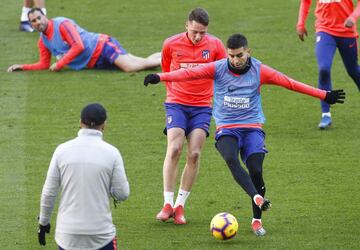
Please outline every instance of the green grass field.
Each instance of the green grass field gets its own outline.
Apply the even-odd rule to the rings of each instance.
[[[85,70],[80,72],[65,70],[57,74],[46,71],[5,73],[10,64],[36,62],[38,33],[22,33],[17,30],[22,1],[1,0],[0,5],[0,184],[0,248],[5,249],[56,249],[54,235],[56,211],[53,215],[51,234],[47,237],[48,245],[43,248],[37,242],[37,223],[40,195],[51,156],[57,145],[75,136],[78,130],[79,112],[84,105],[90,102],[101,102],[108,110],[109,118],[105,139],[119,148],[123,156],[131,188],[131,197],[113,210],[113,218],[117,228],[119,249],[359,249],[360,226],[358,212],[360,208],[359,180],[360,176],[360,96],[355,85],[346,73],[338,53],[334,60],[332,76],[334,88],[344,88],[347,93],[346,103],[332,108],[333,126],[329,131],[318,131],[317,126],[320,116],[320,109],[318,100],[276,87],[266,86],[262,88],[263,104],[267,120],[266,126],[268,154],[264,166],[267,195],[273,203],[272,210],[264,215],[263,221],[268,233],[264,238],[256,238],[250,230],[251,208],[249,199],[233,180],[228,169],[214,147],[213,126],[202,155],[200,175],[185,208],[189,225],[176,226],[171,223],[161,224],[154,219],[162,204],[162,165],[166,147],[166,139],[162,132],[164,121],[163,103],[165,92],[163,85],[144,87],[142,83],[144,76],[152,71],[129,74],[118,71]],[[126,0],[122,1],[76,1],[46,1],[49,17],[64,16],[72,18],[89,31],[107,33],[117,38],[128,51],[135,55],[144,56],[161,49],[163,40],[169,36],[183,31],[188,11],[197,6],[206,7],[211,17],[209,31],[225,41],[230,34],[240,32],[247,36],[255,57],[294,78],[315,86],[317,81],[317,68],[314,53],[313,14],[308,21],[309,38],[302,44],[295,33],[299,0],[209,1]],[[225,242],[217,241],[211,237],[208,226],[213,215],[226,210],[237,217],[240,229],[236,238]],[[185,165],[182,157],[180,166]]]

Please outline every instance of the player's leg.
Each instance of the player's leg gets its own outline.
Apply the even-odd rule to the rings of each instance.
[[[158,220],[165,221],[172,217],[173,215],[174,197],[174,193],[178,168],[178,162],[182,152],[183,145],[185,140],[185,136],[186,118],[180,105],[174,104],[165,104],[166,116],[166,127],[165,131],[167,136],[167,148],[166,155],[164,160],[163,169],[163,180],[164,200],[164,204],[162,210],[158,213],[156,217]]]
[[[149,59],[153,59],[157,61],[158,63],[159,58],[161,61],[161,52],[156,52],[152,54],[145,58],[140,57],[130,54],[128,55],[131,57],[135,60]]]
[[[201,151],[206,138],[206,132],[201,129],[194,129],[187,137],[187,148],[186,163],[181,179],[181,187],[183,190],[190,191],[197,176],[199,171],[199,166]]]
[[[262,225],[261,216],[262,216],[262,212],[267,210],[272,206],[269,200],[265,199],[265,194],[266,190],[264,181],[263,176],[263,161],[266,153],[268,152],[265,146],[265,134],[263,130],[259,129],[251,129],[243,132],[243,143],[244,145],[241,151],[241,155],[243,160],[246,164],[249,171],[249,174],[255,187],[260,195],[264,198],[264,203],[259,207],[252,199],[253,214],[253,218],[251,223],[253,232],[258,236],[262,236],[266,234],[266,232]]]
[[[225,135],[218,138],[216,144],[216,148],[221,155],[225,161],[233,176],[235,180],[245,191],[253,200],[254,196],[258,194],[258,193],[248,173],[242,167],[239,158],[239,151],[238,140],[232,136]]]
[[[318,84],[318,88],[328,91],[332,90],[331,73],[331,68],[333,61],[334,56],[336,49],[336,42],[334,37],[324,32],[318,32],[316,35],[316,40],[315,51],[317,59],[319,73]],[[324,129],[330,126],[331,122],[330,105],[323,101],[321,101],[322,118],[319,124],[319,129]]]
[[[174,223],[179,225],[186,224],[186,220],[184,214],[184,209],[186,201],[190,194],[191,190],[199,172],[200,164],[200,157],[202,148],[206,138],[206,132],[203,130],[198,128],[193,130],[187,137],[187,148],[186,163],[182,173],[180,184],[180,188],[178,194],[174,207]]]
[[[117,67],[125,72],[133,72],[154,68],[160,66],[161,60],[161,54],[162,53],[158,52],[153,54],[146,58],[135,56],[131,54],[127,54],[119,55],[117,59],[116,59],[114,63]]]
[[[167,149],[163,167],[163,186],[165,192],[174,192],[175,188],[176,177],[178,168],[178,162],[182,152],[183,145],[185,138],[185,131],[181,128],[172,128],[167,130]]]
[[[266,189],[262,174],[263,162],[266,153],[256,153],[249,156],[247,160],[247,165],[252,180],[257,190],[262,197],[265,197]],[[258,236],[263,236],[266,234],[266,230],[263,227],[261,218],[262,216],[262,210],[252,201],[253,214],[253,218],[251,223],[253,232]],[[265,200],[266,204],[265,205],[265,209],[270,208],[271,204],[269,200]]]
[[[358,64],[358,50],[357,39],[355,38],[339,38],[337,39],[338,43],[338,48],[344,64],[349,75],[353,80],[357,86],[359,91],[360,91],[360,67]]]
[[[20,22],[19,29],[21,31],[29,32],[33,32],[34,30],[31,26],[31,25],[28,19],[28,13],[31,9],[33,5],[33,1],[31,0],[23,0],[23,5],[21,14],[20,18]]]
[[[212,108],[208,107],[188,107],[187,105],[186,110],[188,119],[187,124],[187,128],[185,134],[187,138],[187,149],[186,162],[181,178],[180,187],[178,195],[175,203],[174,216],[174,224],[186,224],[184,212],[185,203],[189,195],[198,174],[200,166],[200,159],[201,151],[207,136],[209,135],[209,129],[212,113]]]
[[[175,127],[167,130],[167,149],[166,154],[163,165],[163,180],[164,200],[164,204],[162,210],[157,214],[156,218],[159,220],[165,221],[173,216],[174,198],[174,193],[178,168],[178,162],[181,155],[183,145],[185,138],[185,133],[183,129]]]
[[[266,190],[265,183],[263,179],[263,175],[262,170],[263,166],[263,162],[265,155],[264,153],[257,153],[250,155],[248,159],[247,160],[246,165],[249,170],[249,173],[252,181],[258,193],[263,197],[265,197]],[[261,219],[261,209],[253,202],[252,201],[253,206],[253,210],[254,218]]]
[[[96,68],[100,69],[104,69],[108,68],[110,69],[117,68],[122,70],[125,72],[132,72],[139,71],[145,69],[156,67],[160,65],[161,57],[161,53],[155,53],[151,55],[147,58],[142,58],[129,54],[122,46],[119,41],[112,37],[109,37],[105,43],[101,55],[95,65]]]

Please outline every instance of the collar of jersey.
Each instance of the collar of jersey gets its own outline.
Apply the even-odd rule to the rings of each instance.
[[[102,137],[103,135],[103,133],[99,130],[95,129],[81,128],[78,133],[78,136],[95,136]]]
[[[239,76],[239,75],[243,75],[248,72],[252,65],[251,58],[252,57],[249,57],[247,63],[247,65],[242,69],[238,69],[232,66],[228,59],[227,58],[227,63],[229,71],[233,74]]]
[[[187,32],[184,32],[183,34],[183,38],[185,42],[192,46],[202,46],[203,42],[207,39],[207,33],[200,42],[196,44],[193,44],[189,38],[188,39]]]

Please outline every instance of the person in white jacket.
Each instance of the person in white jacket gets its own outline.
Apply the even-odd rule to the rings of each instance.
[[[61,195],[56,222],[55,239],[59,249],[116,249],[116,229],[112,222],[110,203],[111,196],[115,201],[122,201],[127,199],[130,192],[129,185],[125,171],[123,161],[119,150],[102,139],[107,117],[106,111],[102,105],[97,103],[93,103],[84,107],[81,113],[80,128],[77,137],[62,144],[57,147],[51,160],[45,183],[42,190],[40,208],[38,238],[40,245],[46,245],[45,234],[50,232],[50,220],[58,192],[61,191]]]

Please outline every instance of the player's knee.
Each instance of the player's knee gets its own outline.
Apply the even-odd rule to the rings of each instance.
[[[189,152],[188,156],[188,160],[192,162],[193,163],[197,163],[199,161],[201,153],[200,150],[191,150],[193,151]]]
[[[329,69],[327,68],[320,68],[319,73],[319,81],[324,83],[329,82],[330,82],[330,74],[331,74]]]
[[[134,67],[131,65],[123,65],[121,68],[121,70],[127,73],[130,73],[136,71]]]
[[[133,62],[131,58],[128,57],[128,55],[123,55],[125,56],[119,56],[117,60],[114,63],[118,68],[127,73],[129,73],[134,72],[138,70],[138,65],[137,65]]]
[[[237,157],[230,155],[224,155],[223,157],[226,163],[230,168],[237,165],[238,160]]]
[[[168,147],[168,154],[172,159],[176,159],[180,157],[182,151],[182,147],[179,145],[173,145]]]

